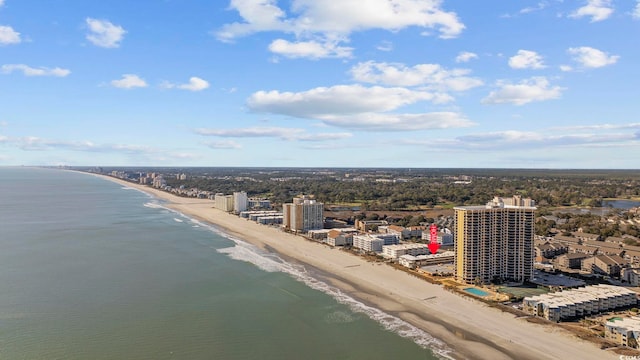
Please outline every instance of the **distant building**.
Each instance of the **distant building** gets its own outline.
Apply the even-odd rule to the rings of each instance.
[[[335,246],[344,246],[353,244],[353,234],[343,232],[335,229],[330,231],[327,235],[327,239],[326,241],[328,245]]]
[[[424,232],[426,232],[426,227],[424,226],[410,226],[407,228],[409,231],[409,237],[412,238],[421,238]]]
[[[534,248],[535,250],[535,256],[550,259],[554,258],[559,255],[565,254],[568,250],[568,246],[559,243],[555,244],[548,242],[540,244],[536,244]]]
[[[233,210],[233,195],[225,195],[221,193],[216,193],[214,199],[215,203],[214,207],[218,209],[227,212],[232,212]]]
[[[378,253],[382,252],[384,241],[378,237],[374,237],[370,235],[355,235],[353,238],[353,247],[368,252],[374,252]]]
[[[639,348],[640,336],[640,317],[620,318],[614,317],[606,321],[604,335],[605,339],[609,340],[618,344],[637,349]]]
[[[233,207],[233,211],[238,214],[242,212],[247,210],[248,206],[248,202],[247,193],[243,191],[239,192],[234,192],[233,195],[233,200],[234,204]]]
[[[606,275],[612,277],[619,277],[621,273],[621,269],[626,266],[626,261],[619,256],[615,255],[598,255],[584,260],[582,264],[583,270],[588,271],[594,273]]]
[[[356,218],[355,225],[356,229],[357,229],[364,232],[371,231],[374,227],[387,226],[388,224],[389,223],[385,220],[357,220]]]
[[[388,245],[395,245],[399,243],[399,240],[397,236],[392,234],[366,234],[362,235],[353,235],[353,247],[367,251],[371,251],[379,253],[383,252],[383,246]]]
[[[621,272],[621,277],[623,281],[627,282],[630,286],[634,286],[636,287],[640,285],[640,269],[638,268],[623,268]]]
[[[446,228],[443,229],[437,233],[437,242],[442,245],[445,246],[453,246],[454,244],[454,236],[450,230]],[[430,241],[430,232],[426,231],[423,231],[421,237],[422,241]]]
[[[490,283],[496,280],[522,282],[526,281],[532,277],[534,257],[534,235],[535,201],[515,196],[511,198],[502,198],[496,197],[484,206],[475,206],[455,207],[456,230],[455,235],[455,275],[457,280],[468,283],[478,282],[485,283]]]
[[[164,188],[162,187],[166,186],[166,181],[161,175],[154,177],[153,180],[152,186],[155,188]]]
[[[595,234],[585,233],[580,231],[576,231],[571,233],[573,237],[574,237],[580,240],[584,240],[597,241],[601,240],[601,236],[597,234]]]
[[[264,199],[253,198],[249,198],[247,201],[247,207],[250,209],[270,209],[271,205],[270,200]]]
[[[404,227],[396,225],[390,225],[388,226],[387,227],[387,233],[395,235],[400,239],[406,239],[410,237],[411,231],[408,229]]]
[[[581,253],[567,253],[569,254],[564,254],[557,257],[556,260],[559,266],[569,269],[581,269],[583,261],[592,255]]]
[[[383,247],[382,256],[393,260],[397,260],[400,256],[405,255],[411,255],[415,256],[420,255],[426,255],[430,254],[428,246],[424,244],[412,243],[404,243],[406,244],[388,245]]]
[[[332,231],[331,229],[318,229],[314,230],[308,230],[306,236],[314,240],[319,240],[325,243],[328,235],[328,233]]]
[[[407,254],[403,255],[398,258],[398,263],[401,265],[411,269],[414,269],[420,266],[426,266],[440,264],[451,263],[454,261],[454,257],[455,253],[452,251],[445,251],[445,252],[433,254],[421,255],[416,255],[416,256]]]
[[[635,305],[637,304],[637,293],[626,288],[617,286],[600,284],[586,287],[529,297],[524,298],[523,303],[523,310],[530,314],[546,318],[548,320],[557,322],[562,320],[579,318],[619,308]]]
[[[287,203],[283,204],[283,227],[287,230],[298,232],[306,232],[310,230],[323,229],[323,213],[324,205],[317,202],[309,196],[304,196],[294,198],[292,203]]]

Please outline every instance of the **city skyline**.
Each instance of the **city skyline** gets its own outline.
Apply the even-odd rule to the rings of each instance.
[[[640,151],[640,121],[636,120],[638,91],[632,79],[639,76],[640,53],[635,34],[640,33],[640,1],[612,1],[604,0],[459,3],[431,0],[320,1],[296,0],[289,2],[270,0],[233,1],[187,4],[178,1],[89,3],[77,0],[66,1],[64,6],[31,1],[0,0],[0,165],[137,166],[410,167],[565,168],[640,169],[640,160],[630,155]]]

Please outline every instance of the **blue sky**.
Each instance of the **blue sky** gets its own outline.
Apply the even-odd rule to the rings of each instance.
[[[298,0],[164,1],[0,0],[0,165],[298,166],[350,167],[640,168],[640,0],[460,1],[412,0]]]

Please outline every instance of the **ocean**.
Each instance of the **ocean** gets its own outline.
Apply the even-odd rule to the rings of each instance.
[[[446,345],[395,317],[360,303],[321,281],[301,265],[286,262],[276,255],[264,252],[211,226],[164,208],[161,201],[143,193],[91,175],[54,169],[30,168],[0,168],[0,359],[274,359],[436,359],[446,356]]]

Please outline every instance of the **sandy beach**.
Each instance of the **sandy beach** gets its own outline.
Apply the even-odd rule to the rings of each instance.
[[[444,342],[453,350],[449,355],[456,359],[578,359],[584,360],[619,359],[619,355],[598,348],[595,344],[581,340],[561,329],[530,323],[513,315],[487,306],[483,303],[448,292],[440,286],[429,283],[380,263],[368,262],[364,259],[294,235],[285,233],[275,228],[261,225],[213,208],[213,201],[179,197],[147,186],[139,185],[105,176],[109,180],[143,191],[166,201],[165,206],[187,215],[214,225],[231,235],[264,249],[275,252],[285,259],[312,267],[320,273],[323,279],[359,301],[398,317]]]

